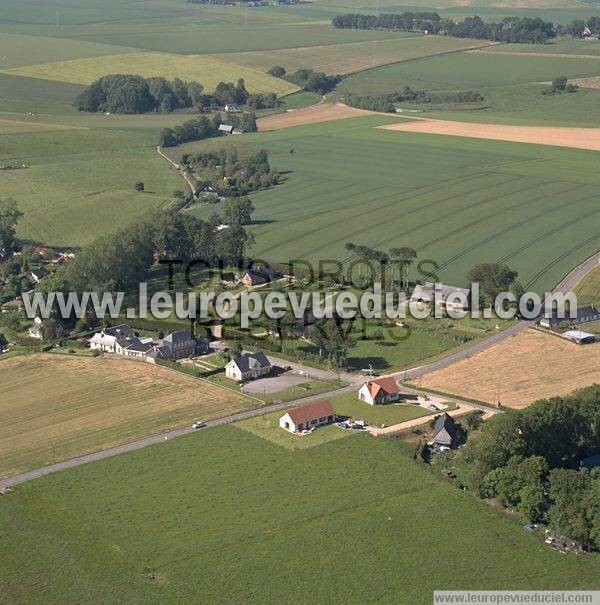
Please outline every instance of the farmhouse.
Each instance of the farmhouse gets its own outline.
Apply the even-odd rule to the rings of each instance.
[[[323,400],[301,407],[290,410],[280,417],[279,426],[290,433],[296,433],[309,430],[322,425],[334,423],[335,417],[335,413],[330,400]]]
[[[152,342],[146,342],[136,339],[131,341],[125,349],[124,348],[123,355],[126,357],[141,359],[145,359],[146,355],[153,347]]]
[[[564,313],[565,317],[561,319],[558,317],[558,313],[556,310],[542,318],[539,322],[539,325],[548,328],[559,327],[561,324],[566,323],[570,325],[578,325],[592,322],[600,320],[600,312],[594,306],[585,306],[576,308],[575,317],[571,317],[569,312]]]
[[[451,447],[457,444],[459,439],[459,436],[455,422],[447,413],[442,413],[436,420],[433,432],[433,444]]]
[[[272,267],[267,265],[254,269],[250,269],[240,277],[240,281],[247,286],[253,286],[262,285],[269,282],[278,280],[282,278],[283,274]]]
[[[409,300],[410,304],[414,304],[429,305],[433,302],[441,308],[453,311],[467,311],[470,306],[470,289],[447,285],[440,283],[426,282],[422,285],[417,285],[414,289]]]
[[[29,275],[30,278],[34,283],[39,284],[43,278],[47,276],[48,272],[45,268],[41,267],[31,271]]]
[[[28,337],[37,340],[42,340],[43,338],[42,319],[37,315],[34,320],[34,324],[28,330]]]
[[[90,348],[93,350],[99,350],[108,353],[113,353],[122,355],[125,349],[137,339],[135,334],[131,327],[126,324],[121,324],[116,326],[103,328],[100,332],[94,334],[90,342]]]
[[[225,371],[226,377],[239,382],[258,378],[270,374],[272,365],[267,358],[264,353],[260,352],[254,353],[245,353],[231,360],[225,367]]]
[[[374,380],[370,380],[362,385],[358,394],[359,399],[371,405],[383,404],[397,401],[401,399],[402,395],[397,383],[393,377],[387,377]]]

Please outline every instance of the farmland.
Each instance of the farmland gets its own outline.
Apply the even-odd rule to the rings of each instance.
[[[490,403],[497,403],[499,391],[501,405],[517,408],[525,406],[538,399],[559,395],[564,395],[576,389],[594,384],[600,375],[600,344],[581,346],[557,336],[532,330],[527,330],[471,357],[445,368],[424,376],[421,383],[424,388],[472,398]]]
[[[433,589],[493,589],[598,589],[599,556],[563,555],[544,546],[537,537],[523,531],[518,523],[444,482],[408,458],[399,442],[362,435],[339,439],[312,448],[288,450],[233,426],[216,428],[130,454],[75,469],[21,486],[12,495],[0,497],[0,521],[3,527],[2,594],[9,601],[77,603],[84,600],[165,603],[200,600],[213,603],[240,602],[256,599],[282,603],[383,601],[430,604]],[[434,552],[443,565],[431,565],[424,574],[422,559],[415,555],[415,543],[424,552]],[[303,569],[293,583],[280,581]],[[326,581],[314,582],[323,576],[323,561],[327,561]]]
[[[10,358],[1,361],[2,395],[0,406],[0,422],[3,428],[3,437],[0,447],[0,476],[6,476],[112,446],[193,422],[199,418],[208,419],[251,408],[257,402],[241,395],[166,369],[142,363],[53,354],[38,354],[31,356]]]
[[[284,262],[296,257],[311,260],[348,258],[344,246],[349,241],[383,249],[405,244],[416,248],[420,259],[430,259],[438,263],[435,275],[451,283],[464,283],[469,269],[480,261],[500,261],[515,267],[524,286],[540,290],[552,287],[569,269],[598,250],[598,179],[595,152],[412,133],[387,132],[373,127],[392,122],[394,117],[370,116],[246,135],[242,144],[268,149],[271,163],[287,175],[283,184],[253,196],[257,224],[252,229],[257,241],[251,252],[254,256]],[[191,212],[206,217],[213,209],[198,207]]]
[[[81,84],[90,84],[95,80],[107,74],[122,73],[130,73],[147,77],[160,76],[172,79],[177,77],[187,81],[197,81],[203,84],[207,90],[213,90],[220,81],[235,81],[239,78],[244,78],[247,87],[250,92],[274,92],[280,95],[295,92],[299,88],[287,82],[249,68],[234,66],[212,59],[197,56],[150,52],[129,53],[77,59],[30,65],[9,69],[6,73],[27,77],[53,80]]]
[[[600,266],[592,270],[576,287],[574,291],[577,296],[579,306],[590,305],[600,306]]]

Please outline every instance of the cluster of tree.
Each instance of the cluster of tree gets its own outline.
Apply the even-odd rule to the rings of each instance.
[[[220,82],[212,94],[206,93],[202,84],[195,82],[185,82],[179,78],[169,81],[162,77],[145,78],[137,75],[121,74],[115,74],[102,77],[94,82],[76,98],[75,104],[80,111],[135,114],[154,111],[169,112],[179,109],[192,107],[197,109],[221,107],[227,104],[244,105],[252,97],[262,97],[252,102],[272,102],[271,94],[259,95],[250,95],[245,86],[244,80],[240,78],[236,84],[229,82]]]
[[[512,411],[494,416],[485,423],[478,439],[470,441],[456,458],[469,466],[467,483],[479,496],[497,498],[503,505],[519,510],[525,520],[548,523],[554,530],[579,542],[588,548],[600,549],[600,473],[596,470],[591,473],[584,469],[576,470],[581,459],[600,451],[600,385],[595,385],[567,396],[541,400],[520,411]]]
[[[540,18],[514,17],[508,17],[497,23],[486,23],[479,16],[467,17],[463,20],[455,22],[448,19],[442,19],[438,13],[406,13],[397,15],[391,14],[384,14],[377,16],[358,14],[337,15],[332,21],[333,26],[337,28],[354,29],[386,29],[412,31],[419,31],[462,38],[470,38],[519,43],[543,43],[556,36],[560,29],[555,27],[553,23],[544,21]]]
[[[441,93],[434,93],[423,91],[416,91],[407,86],[403,90],[386,95],[381,96],[363,95],[358,95],[354,93],[348,93],[345,97],[345,102],[351,106],[374,111],[388,112],[393,113],[395,109],[394,103],[403,102],[418,104],[466,103],[482,102],[485,98],[477,91],[472,90]]]
[[[337,318],[332,319],[323,319],[318,321],[308,329],[307,336],[308,340],[319,350],[319,358],[327,360],[330,366],[338,372],[346,366],[348,348],[350,348],[354,343],[350,337],[349,322],[345,322]]]
[[[188,214],[155,211],[116,232],[99,238],[81,250],[75,258],[41,283],[39,289],[46,292],[54,291],[73,292],[95,291],[99,292],[136,291],[139,283],[145,280],[157,257],[175,258],[187,262],[198,258],[217,267],[220,260],[227,266],[244,262],[247,247],[253,240],[241,224],[233,224],[227,229],[216,229],[223,219],[215,215],[205,222]]]
[[[543,94],[559,94],[563,92],[574,93],[578,91],[579,87],[576,85],[568,82],[567,76],[559,76],[552,81],[550,88],[543,91]]]
[[[246,102],[246,106],[255,110],[274,108],[278,106],[279,102],[275,93],[267,93],[265,94],[260,93],[256,94],[253,94],[248,97]]]
[[[3,255],[8,253],[14,249],[17,245],[16,232],[16,226],[23,214],[19,209],[16,201],[10,197],[6,199],[0,199],[0,254]]]
[[[588,18],[587,22],[581,19],[574,20],[570,23],[564,26],[559,26],[560,33],[576,38],[582,38],[586,32],[586,28],[591,33],[596,34],[600,33],[600,17],[595,16]]]
[[[235,148],[191,154],[184,154],[182,158],[183,163],[192,168],[196,174],[200,190],[211,190],[221,195],[246,195],[252,192],[275,185],[279,182],[279,173],[270,167],[267,151],[262,150],[240,159]]]
[[[388,264],[391,269],[391,273],[392,281],[396,281],[396,273],[399,272],[399,281],[405,290],[408,286],[408,276],[411,265],[417,260],[417,253],[413,248],[404,246],[400,247],[391,248],[388,253],[381,251],[362,245],[357,245],[351,242],[345,243],[345,249],[352,255],[347,259],[359,263],[358,272],[359,287],[370,287],[377,276],[383,274],[385,277],[385,268]],[[354,282],[354,275],[349,275],[349,281]],[[364,273],[363,268],[370,269]]]
[[[189,120],[178,126],[171,128],[164,128],[161,132],[159,138],[158,145],[162,147],[173,147],[188,142],[201,140],[221,135],[219,127],[223,122],[223,118],[220,114],[216,114],[211,120],[206,116],[202,116]],[[245,132],[252,132],[257,130],[256,118],[254,113],[245,113],[227,115],[227,123],[235,128],[239,128]]]
[[[480,293],[480,297],[482,304],[493,305],[498,295],[502,292],[511,291],[518,299],[524,291],[523,287],[517,279],[518,273],[506,265],[495,263],[480,263],[473,267],[467,276],[470,283],[479,283]]]
[[[279,78],[284,79],[300,87],[307,91],[317,93],[322,95],[332,91],[341,80],[343,76],[337,75],[328,75],[322,72],[316,72],[311,69],[300,69],[291,74],[287,74],[286,69],[279,65],[267,70],[269,74]]]

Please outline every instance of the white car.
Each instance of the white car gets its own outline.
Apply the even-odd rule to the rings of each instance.
[[[193,423],[192,428],[197,429],[203,428],[206,427],[206,423],[202,421],[197,421]]]

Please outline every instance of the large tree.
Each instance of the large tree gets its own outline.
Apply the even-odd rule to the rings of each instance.
[[[507,291],[519,274],[506,265],[495,263],[481,263],[473,267],[468,275],[469,282],[480,284],[480,291],[485,301],[492,305],[499,293]]]
[[[10,250],[15,246],[16,240],[16,225],[23,214],[19,209],[15,200],[9,198],[7,199],[0,199],[0,251],[5,250]]]

